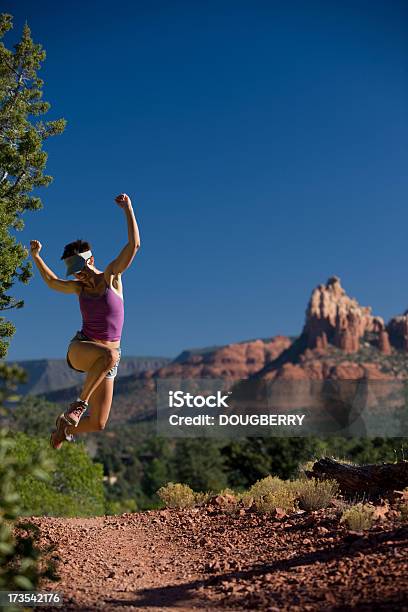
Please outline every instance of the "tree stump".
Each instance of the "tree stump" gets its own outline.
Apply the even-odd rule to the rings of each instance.
[[[322,480],[332,479],[337,481],[341,492],[346,494],[365,493],[372,495],[379,495],[391,491],[397,490],[401,491],[408,486],[408,461],[399,461],[395,463],[390,463],[359,465],[353,465],[341,463],[329,458],[322,458],[314,464],[312,470],[305,471],[307,478],[316,478]]]

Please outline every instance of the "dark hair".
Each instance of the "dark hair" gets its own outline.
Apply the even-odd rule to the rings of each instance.
[[[92,249],[89,242],[79,239],[66,245],[65,245],[63,254],[61,259],[64,259],[73,255],[87,251]]]

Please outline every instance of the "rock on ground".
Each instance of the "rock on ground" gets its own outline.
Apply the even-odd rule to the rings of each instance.
[[[338,521],[335,508],[308,513],[300,512],[287,516],[283,513],[259,514],[247,509],[221,508],[212,505],[201,508],[160,510],[87,519],[39,517],[29,519],[40,527],[39,547],[44,549],[51,544],[55,546],[54,552],[48,554],[54,557],[60,578],[57,584],[44,580],[41,590],[62,592],[64,599],[63,610],[140,610],[151,612],[171,610],[209,610],[322,611],[326,612],[384,610],[408,610],[408,524],[396,518],[381,517],[370,529],[360,533],[350,531]]]

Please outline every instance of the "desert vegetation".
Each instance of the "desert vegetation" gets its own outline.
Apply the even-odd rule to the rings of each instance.
[[[157,493],[164,506],[168,508],[188,508],[199,507],[205,504],[214,504],[218,507],[239,514],[243,509],[262,514],[272,513],[278,516],[287,516],[293,514],[311,513],[328,508],[335,508],[339,524],[351,530],[359,531],[370,528],[376,520],[381,520],[389,511],[401,522],[406,522],[408,518],[408,487],[400,492],[400,496],[395,499],[393,508],[389,503],[384,506],[384,500],[378,501],[378,507],[383,509],[376,511],[376,506],[373,502],[365,503],[355,498],[347,498],[339,493],[338,483],[333,480],[302,479],[284,480],[274,476],[270,475],[254,483],[247,491],[235,491],[229,488],[218,492],[213,491],[197,492],[185,484],[171,482],[160,488]]]

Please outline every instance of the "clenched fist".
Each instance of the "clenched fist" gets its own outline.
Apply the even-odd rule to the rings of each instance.
[[[115,198],[115,202],[123,209],[127,208],[131,206],[131,201],[128,195],[124,193],[122,193]]]
[[[38,255],[42,248],[42,244],[37,240],[32,240],[30,241],[30,245],[31,255],[33,256]]]

